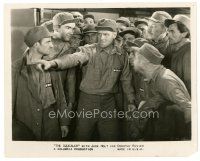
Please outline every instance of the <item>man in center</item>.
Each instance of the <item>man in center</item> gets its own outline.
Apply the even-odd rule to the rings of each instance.
[[[104,111],[104,117],[100,116],[87,118],[88,117],[78,117],[75,138],[76,141],[89,141],[94,131],[97,130],[99,136],[99,140],[104,141],[118,141],[120,132],[118,118],[116,117],[110,117],[109,111],[113,112],[116,108],[116,105],[114,95],[118,92],[119,88],[119,83],[121,80],[122,84],[123,90],[128,100],[128,110],[135,110],[134,99],[134,92],[131,83],[132,77],[128,60],[128,55],[120,48],[115,44],[115,39],[117,35],[117,25],[114,20],[106,19],[100,19],[96,28],[98,33],[98,43],[90,45],[87,45],[83,47],[79,47],[79,51],[71,55],[66,55],[60,58],[50,61],[43,61],[39,62],[43,65],[45,71],[51,68],[63,69],[70,68],[78,65],[82,66],[83,74],[83,78],[80,87],[81,93],[80,93],[78,109],[77,108],[77,113],[98,110],[101,112]],[[105,117],[106,113],[109,117]]]

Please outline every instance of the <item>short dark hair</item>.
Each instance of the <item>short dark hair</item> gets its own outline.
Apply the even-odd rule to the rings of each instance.
[[[177,23],[177,27],[181,34],[182,33],[187,32],[187,34],[185,38],[189,38],[190,36],[190,32],[188,28],[182,23],[178,21],[179,22],[175,22]]]

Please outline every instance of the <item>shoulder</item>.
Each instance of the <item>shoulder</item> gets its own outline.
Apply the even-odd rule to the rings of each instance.
[[[21,57],[19,58],[12,63],[12,70],[16,71],[21,69],[22,66],[25,60],[24,61],[24,57]]]
[[[185,86],[184,85],[182,81],[174,72],[169,69],[164,68],[166,69],[164,70],[163,71],[163,72],[159,74],[159,79],[158,77],[159,83],[157,83],[160,87],[162,89],[168,90],[172,90],[173,88],[183,86],[181,85]]]
[[[87,44],[83,46],[81,46],[78,48],[78,52],[89,53],[95,53],[95,52],[97,49],[97,44],[96,43],[94,44],[89,44],[91,45]]]

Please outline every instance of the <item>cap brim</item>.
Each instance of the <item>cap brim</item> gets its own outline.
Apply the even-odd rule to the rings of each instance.
[[[95,28],[97,31],[102,30],[107,31],[116,32],[114,29],[108,26],[96,26]]]
[[[136,37],[137,37],[141,34],[139,32],[131,30],[126,30],[119,33],[119,34],[122,38],[125,34],[129,33],[132,34]]]
[[[145,21],[137,21],[133,24],[136,26],[138,26],[140,24],[144,24],[148,26],[148,23]]]
[[[88,32],[83,32],[83,34],[93,33],[97,33],[97,31],[86,31]]]
[[[145,19],[150,20],[148,21],[152,21],[158,23],[162,23],[162,22],[155,19],[151,17],[150,18],[146,17]]]
[[[166,19],[164,23],[165,26],[168,27],[172,24],[178,22],[172,19]]]

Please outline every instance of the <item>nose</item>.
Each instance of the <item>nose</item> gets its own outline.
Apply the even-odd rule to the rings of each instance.
[[[150,32],[152,31],[152,26],[148,26],[148,27],[147,31]]]
[[[54,47],[52,41],[49,45],[50,48],[53,48]]]

